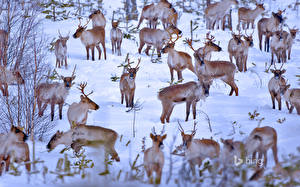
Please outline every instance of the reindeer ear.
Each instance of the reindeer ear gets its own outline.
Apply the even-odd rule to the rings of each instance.
[[[80,99],[83,100],[84,98],[84,96],[82,95],[80,95]]]
[[[185,135],[184,132],[181,132],[181,136],[184,136]]]
[[[136,70],[137,72],[139,69],[139,67],[137,67]]]
[[[77,76],[72,76],[72,82],[76,77]]]
[[[69,36],[67,36],[66,39],[67,41],[69,38]]]
[[[224,144],[225,144],[225,140],[222,138],[219,140]]]
[[[291,85],[289,84],[285,87],[288,89],[289,89]]]
[[[162,137],[163,141],[165,138],[166,140],[167,134],[163,135]]]
[[[261,141],[262,141],[262,137],[258,135],[254,135],[254,137],[253,138],[258,140]]]
[[[275,71],[274,69],[270,69],[270,70],[273,74]]]
[[[150,134],[150,137],[153,141],[154,137],[154,136],[151,132]]]
[[[60,76],[60,79],[64,80],[62,79],[66,78],[64,76]]]
[[[284,68],[281,72],[281,74],[284,74],[286,71]]]

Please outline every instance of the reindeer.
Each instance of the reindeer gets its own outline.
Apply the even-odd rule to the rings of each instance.
[[[271,96],[273,109],[275,109],[275,97],[278,103],[278,109],[281,110],[281,96],[283,96],[286,91],[286,81],[282,75],[287,71],[285,69],[281,70],[282,66],[281,67],[280,69],[271,69],[271,71],[274,75],[275,76],[271,78],[268,84],[268,88]]]
[[[230,62],[232,62],[232,57],[234,57],[239,71],[241,72],[244,71],[244,72],[247,71],[247,65],[248,53],[249,47],[253,47],[253,40],[252,36],[253,32],[250,36],[247,35],[247,31],[246,34],[245,32],[246,36],[245,35],[237,34],[232,33],[233,38],[229,41],[228,46],[228,50],[229,54]],[[243,37],[245,41],[244,42],[241,38]]]
[[[69,34],[65,37],[63,37],[60,32],[61,31],[58,31],[59,35],[59,39],[56,40],[55,45],[56,64],[56,67],[60,68],[60,66],[63,66],[63,61],[65,61],[65,66],[67,69],[67,46],[66,44],[69,38]]]
[[[217,25],[217,29],[219,29],[219,20],[222,20],[226,13],[232,5],[238,5],[238,4],[237,0],[222,0],[222,1],[211,4],[208,5],[205,10],[206,28],[209,29],[213,30],[215,25],[216,23]]]
[[[209,31],[206,35],[206,42],[204,44],[206,45],[203,47],[201,47],[196,50],[194,50],[195,52],[198,56],[203,56],[205,59],[206,60],[210,61],[211,59],[211,53],[215,51],[222,51],[222,48],[217,45],[213,42],[214,36],[210,36],[210,32]],[[196,72],[199,67],[197,66],[200,64],[195,63],[196,70]],[[192,40],[187,40],[189,39],[185,40],[190,43],[192,43]]]
[[[89,15],[89,19],[93,20],[92,21],[93,28],[97,27],[101,27],[105,28],[106,24],[106,20],[103,14],[100,10],[97,10],[95,11],[91,14]]]
[[[289,113],[292,113],[293,109],[296,108],[297,114],[300,115],[300,89],[298,88],[289,89],[290,85],[287,85],[286,88],[286,92],[284,94],[284,98],[286,101],[287,108],[289,109]],[[291,105],[289,108],[289,104]]]
[[[279,31],[275,31],[272,38],[271,37],[271,42],[270,46],[271,50],[271,64],[275,63],[274,62],[274,54],[276,55],[278,63],[282,63],[286,62],[286,45],[285,41],[287,40],[287,36],[284,36],[284,34],[283,30],[277,30]]]
[[[170,39],[167,45],[162,49],[162,53],[168,53],[168,66],[170,70],[171,78],[171,83],[174,79],[173,77],[173,73],[174,69],[176,72],[177,70],[178,80],[182,80],[183,79],[182,75],[182,71],[187,68],[191,71],[195,73],[194,67],[192,63],[192,57],[187,53],[181,51],[177,51],[174,49],[175,43],[179,38],[178,34],[177,37],[175,41],[172,41],[172,36],[170,36]]]
[[[240,25],[242,22],[242,28],[245,29],[249,29],[250,22],[252,25],[252,29],[254,29],[254,22],[257,17],[265,11],[263,4],[257,4],[256,2],[256,8],[252,10],[248,8],[242,7],[238,9],[238,29],[240,29]],[[247,24],[247,28],[246,26]]]
[[[163,141],[166,139],[167,135],[168,134],[164,134],[164,127],[160,135],[157,135],[155,131],[155,129],[153,126],[152,133],[150,133],[150,139],[151,137],[153,143],[152,147],[149,148],[145,150],[144,155],[144,167],[146,171],[146,173],[149,179],[151,184],[153,184],[153,172],[157,173],[156,174],[155,180],[155,184],[160,184],[161,180],[162,171],[164,164],[164,154],[161,149],[163,149]]]
[[[284,33],[284,34],[288,36],[283,37],[287,39],[285,39],[286,48],[288,55],[288,60],[290,60],[291,51],[294,39],[296,38],[296,35],[299,30],[300,29],[295,28],[291,29],[289,27],[289,32],[288,34],[285,30]]]
[[[105,147],[105,151],[111,155],[113,159],[119,162],[120,160],[119,156],[114,147],[116,141],[118,137],[118,133],[113,130],[97,126],[82,125],[81,123],[81,125],[77,125],[75,128],[71,129],[66,132],[62,132],[58,131],[54,134],[47,145],[47,148],[49,152],[54,149],[57,145],[63,144],[67,146],[71,146],[73,144],[80,144],[83,146],[87,146],[98,147],[102,145]]]
[[[137,26],[137,30],[140,26],[140,25],[144,19],[148,20],[149,22],[149,28],[151,28],[155,29],[157,24],[156,23],[156,22],[158,18],[158,17],[153,16],[156,12],[155,7],[156,9],[155,4],[152,3],[152,4],[144,6],[142,10],[141,15]]]
[[[121,57],[121,47],[123,35],[122,31],[118,28],[119,21],[115,22],[112,19],[112,28],[110,34],[112,46],[112,52],[113,54],[117,52],[119,57],[120,55]]]
[[[36,90],[36,94],[35,94],[39,112],[39,116],[43,116],[43,114],[49,103],[50,103],[51,107],[51,120],[52,122],[54,118],[54,114],[55,104],[58,104],[59,108],[59,118],[62,119],[62,109],[66,98],[72,85],[72,81],[76,78],[75,73],[76,66],[75,66],[72,74],[70,77],[66,77],[62,76],[59,78],[63,80],[63,83],[56,82],[50,83],[42,83],[37,86]],[[42,106],[43,102],[45,104]]]
[[[236,68],[234,64],[228,61],[210,61],[205,59],[205,54],[203,55],[199,55],[196,50],[192,47],[192,43],[191,40],[187,40],[188,45],[189,45],[194,52],[195,62],[195,71],[197,72],[198,78],[203,77],[208,80],[211,79],[219,78],[231,87],[231,90],[229,94],[231,96],[233,93],[234,90],[237,97],[238,95],[238,88],[236,84],[235,85],[234,77]],[[207,47],[211,48],[209,51],[219,51],[222,49],[215,44],[213,45],[208,45],[207,43],[213,42],[214,37],[210,37],[212,38],[207,38],[208,42],[206,42],[205,47],[206,48]],[[208,50],[204,49],[204,51],[208,51]]]
[[[278,11],[278,13],[276,13],[272,12],[272,14],[271,18],[262,18],[258,21],[257,25],[258,29],[259,45],[261,51],[262,49],[262,36],[265,35],[266,35],[265,40],[265,41],[267,40],[268,41],[269,39],[266,34],[267,34],[267,32],[273,32],[277,30],[279,26],[283,21],[282,14],[285,11]],[[268,52],[269,52],[269,48],[268,47],[264,47],[268,50],[264,50]]]
[[[20,73],[18,70],[11,70],[7,69],[3,66],[0,66],[0,88],[3,94],[3,96],[9,96],[8,89],[8,85],[23,85],[25,82]]]
[[[8,32],[4,30],[0,30],[0,64],[1,66],[1,61],[4,68],[7,64],[7,56],[8,40]]]
[[[130,61],[128,57],[128,64],[126,68],[127,72],[124,72],[121,77],[120,80],[120,84],[121,100],[121,104],[123,104],[124,98],[125,96],[126,106],[127,107],[133,107],[134,105],[134,97],[136,85],[135,84],[135,80],[136,74],[139,69],[139,65],[141,60],[141,58],[139,58],[137,66],[133,68],[130,65]]]
[[[220,146],[216,141],[209,139],[194,139],[194,137],[196,133],[196,123],[194,123],[194,126],[191,134],[186,134],[180,123],[178,122],[180,133],[181,131],[182,141],[183,147],[185,151],[185,158],[189,163],[193,174],[195,177],[195,166],[201,166],[204,159],[209,158],[211,159],[219,157],[220,151]]]
[[[161,57],[161,50],[166,42],[170,40],[170,35],[174,34],[178,34],[179,35],[183,32],[173,25],[171,25],[165,30],[156,29],[146,28],[141,29],[139,33],[140,43],[140,45],[138,51],[140,55],[141,53],[141,51],[145,44],[147,44],[147,47],[145,51],[146,55],[150,56],[149,55],[149,51],[151,47],[152,46],[153,46],[157,49],[158,57]]]
[[[205,100],[204,99],[209,96],[209,89],[211,84],[211,80],[199,79],[198,83],[193,81],[182,84],[174,85],[173,85],[163,88],[158,94],[158,99],[161,101],[162,105],[162,113],[160,119],[162,124],[165,124],[165,119],[168,124],[172,113],[174,106],[179,103],[186,102],[186,117],[185,121],[188,121],[188,119],[190,112],[190,108],[192,104],[193,114],[193,119],[196,119],[196,106],[197,102],[201,99]]]
[[[27,162],[30,162],[29,149],[28,144],[25,142],[12,142],[9,146],[7,150],[7,154],[8,154],[11,160],[10,161],[10,162],[14,162],[18,163],[25,162],[25,166],[28,172],[30,172],[31,168],[31,164]]]
[[[99,61],[101,57],[101,50],[99,44],[100,43],[101,43],[104,51],[104,58],[106,61],[106,57],[105,38],[105,32],[104,27],[98,26],[97,26],[92,29],[86,30],[88,24],[90,20],[88,20],[86,24],[83,26],[81,26],[81,21],[79,18],[79,23],[78,28],[74,34],[73,35],[74,38],[80,38],[80,39],[82,43],[86,48],[87,58],[88,61],[89,59],[89,49],[91,49],[92,53],[92,58],[93,62],[95,60],[94,55],[94,48],[96,47],[98,51],[99,55]]]
[[[85,125],[87,121],[88,113],[89,110],[98,110],[99,108],[100,107],[87,96],[91,95],[93,92],[93,91],[88,94],[86,94],[85,95],[84,90],[87,85],[87,83],[82,83],[78,86],[80,86],[78,89],[80,90],[82,94],[80,97],[80,99],[81,99],[79,103],[75,103],[75,102],[70,105],[68,110],[67,112],[68,120],[70,124],[71,129],[72,128],[78,124],[82,124]]]

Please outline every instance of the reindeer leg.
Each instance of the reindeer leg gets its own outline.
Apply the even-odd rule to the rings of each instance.
[[[262,34],[259,30],[258,32],[259,44],[260,51],[261,50],[262,52]]]
[[[40,112],[39,113],[40,118],[42,115],[43,117],[44,112],[47,107],[48,103],[44,103],[44,104]]]
[[[170,117],[174,108],[175,105],[174,105],[170,106],[170,107],[166,115],[166,120],[168,124],[170,120]]]
[[[260,166],[258,165],[259,163],[259,161],[261,161],[263,155],[261,151],[259,151],[258,154],[258,160],[256,160],[257,166],[258,167]]]
[[[278,94],[276,98],[276,99],[278,103],[278,107],[280,111],[281,109],[281,96]]]
[[[185,121],[188,121],[188,118],[190,113],[191,101],[186,101],[186,117]]]
[[[65,66],[66,70],[68,65],[67,64],[67,55],[65,58]]]
[[[165,122],[166,117],[167,113],[168,112],[170,107],[172,107],[172,104],[167,102],[162,102],[162,113],[160,119],[162,124],[166,123]]]
[[[182,73],[179,69],[177,72],[178,80],[182,80],[183,79],[182,74]]]
[[[275,97],[273,92],[270,92],[272,103],[272,108],[275,109]]]
[[[98,59],[100,60],[101,58],[101,49],[99,45],[96,46],[96,47],[98,51],[99,57]]]
[[[289,111],[289,113],[293,113],[292,112],[294,108],[295,107],[291,104]]]
[[[160,184],[161,182],[162,168],[158,166],[156,174],[156,177],[155,184]]]
[[[126,92],[125,97],[126,107],[129,107],[129,96]]]
[[[89,47],[86,47],[87,59],[88,61],[89,59]]]
[[[277,166],[278,162],[279,163],[277,155],[277,145],[276,147],[277,143],[277,140],[272,147],[272,149],[274,160]]]
[[[121,104],[123,104],[124,98],[124,94],[121,90]]]
[[[104,54],[104,58],[106,61],[106,53],[105,40],[101,42],[103,48]]]
[[[173,72],[174,74],[174,69],[170,67],[169,68],[171,77],[171,81],[173,84],[174,79]]]
[[[288,51],[288,60],[290,60],[291,50],[291,48],[289,48]]]
[[[114,54],[114,42],[115,41],[111,40],[112,50],[112,54]]]
[[[163,50],[159,47],[157,47],[157,48],[158,57],[161,57],[161,50]]]
[[[141,54],[141,51],[145,44],[144,42],[140,41],[140,45],[138,49],[138,53]]]
[[[245,73],[247,70],[247,60],[248,56],[245,56],[243,60],[244,70]]]
[[[62,112],[63,104],[65,103],[59,103],[59,115],[60,121],[62,118]]]
[[[197,102],[195,101],[194,100],[192,104],[193,114],[193,118],[195,121],[196,117],[196,108]]]
[[[286,106],[288,110],[290,109],[289,104],[286,100],[285,104],[286,102]]]
[[[263,152],[264,158],[264,167],[266,167],[267,163],[267,151],[265,151]]]
[[[55,104],[53,101],[51,104],[51,120],[52,122],[54,118],[54,114]]]
[[[149,51],[151,47],[150,45],[147,45],[145,52],[148,57],[149,55]]]
[[[92,55],[92,61],[95,61],[94,55],[94,51],[95,47],[93,46],[91,47]]]

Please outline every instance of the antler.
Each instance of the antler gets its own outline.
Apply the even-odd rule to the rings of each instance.
[[[71,77],[75,76],[76,65],[75,64]]]
[[[131,59],[127,58],[128,66],[128,68],[131,68],[130,64],[130,60]]]
[[[197,130],[196,127],[197,123],[198,122],[194,121],[194,126],[193,127],[192,134],[195,134]]]
[[[177,121],[179,126],[178,128],[180,132],[184,133],[184,130],[181,125],[179,121]]]
[[[90,19],[88,19],[87,23],[82,27],[86,27],[90,21]]]
[[[135,68],[139,68],[138,67],[141,61],[141,58],[139,58],[138,61],[138,63]]]
[[[83,82],[85,83],[80,83],[79,87],[80,86],[79,88],[78,86],[78,88],[85,97],[87,97],[93,93],[93,92],[92,90],[89,94],[85,94],[84,91],[85,87],[87,86],[87,82]]]
[[[59,37],[63,37],[62,36],[59,29],[58,28]]]
[[[155,127],[153,125],[153,128],[151,130],[153,135],[157,135],[155,131]]]
[[[214,42],[215,40],[214,41],[215,37],[214,36],[210,34],[210,33],[209,31],[206,35],[206,40],[208,40],[208,42]]]
[[[192,39],[190,39],[186,38],[186,42],[195,53],[197,51],[193,48],[192,43]]]
[[[284,64],[285,63],[282,63],[280,69],[277,69],[276,67],[276,63],[274,61],[274,66],[275,70],[281,70]]]
[[[78,21],[79,19],[79,23],[78,27],[81,27],[81,18],[79,16]]]
[[[161,137],[164,133],[165,131],[165,125],[164,125],[160,133]]]

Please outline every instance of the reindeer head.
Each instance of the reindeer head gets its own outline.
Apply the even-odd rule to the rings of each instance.
[[[17,83],[18,84],[23,85],[25,82],[19,71],[13,71],[13,74]]]
[[[141,59],[141,58],[138,59],[138,63],[136,67],[132,68],[130,65],[130,60],[128,57],[128,67],[127,65],[126,69],[129,75],[129,78],[133,80],[135,79],[137,71],[139,70],[139,66]]]
[[[181,35],[182,33],[182,31],[177,28],[177,27],[172,24],[172,26],[171,24],[168,28],[164,29],[169,33],[176,34],[177,35]]]
[[[280,10],[276,13],[272,12],[272,15],[278,23],[282,23],[284,21],[282,15],[283,11],[280,11]]]
[[[279,82],[281,83],[279,83],[280,91],[280,95],[283,96],[284,96],[284,95],[288,89],[289,89],[291,85],[289,83],[287,86],[285,80],[284,83]]]
[[[88,24],[90,20],[89,18],[86,24],[82,26],[81,24],[81,20],[82,19],[78,18],[79,19],[79,23],[78,27],[76,31],[73,35],[74,38],[79,38],[85,30],[87,28],[87,24]]]
[[[221,138],[221,141],[224,145],[224,149],[226,149],[226,151],[231,152],[236,148],[234,148],[233,139],[227,139],[225,140]]]
[[[112,28],[117,28],[119,24],[119,21],[112,21]]]
[[[239,46],[242,42],[241,38],[243,36],[239,34],[236,34],[232,32],[232,36],[233,38],[237,43]]]
[[[95,16],[99,14],[101,15],[102,14],[100,10],[97,10],[95,11],[91,14],[89,15],[89,19],[93,19],[94,17]]]
[[[245,35],[243,35],[244,40],[245,40],[248,45],[248,46],[253,47],[254,43],[253,42],[253,37],[252,37],[254,30],[253,31],[249,36],[247,33],[247,29],[245,32]]]
[[[261,4],[256,3],[256,7],[262,10],[263,12],[265,9],[263,5],[265,5],[263,3]]]
[[[77,77],[75,76],[76,64],[75,66],[71,76],[69,77],[60,76],[61,79],[63,80],[65,88],[70,89],[73,84],[72,85],[72,81]]]
[[[10,130],[10,135],[13,135],[15,137],[15,141],[23,141],[25,142],[28,138],[28,137],[20,128],[13,125],[12,126]]]
[[[78,88],[81,91],[82,95],[80,96],[81,100],[80,102],[83,103],[88,104],[89,108],[89,109],[94,110],[98,110],[99,108],[99,106],[94,102],[90,99],[89,98],[88,96],[92,94],[93,92],[92,90],[89,94],[85,94],[84,91],[85,86],[86,88],[87,83],[81,83]]]
[[[169,35],[169,40],[165,47],[162,49],[162,53],[168,53],[170,49],[174,49],[175,45],[175,43],[180,37],[178,33],[176,33],[177,38],[173,41],[172,38],[172,34],[174,34],[167,31]]]
[[[274,74],[274,78],[277,80],[279,80],[286,71],[285,69],[281,70],[282,69],[274,69],[276,70],[272,69],[270,71]]]
[[[293,39],[297,38],[296,37],[296,35],[299,30],[300,29],[294,28],[293,29],[289,29],[289,31]]]
[[[63,47],[66,47],[66,44],[69,38],[69,33],[67,36],[63,37],[58,29],[59,37],[59,39],[62,44]]]
[[[178,120],[179,129],[181,133],[183,145],[183,147],[185,150],[189,148],[193,140],[194,136],[196,133],[196,128],[195,130],[196,125],[196,121],[194,124],[194,126],[191,134],[185,134],[184,130]]]
[[[60,140],[63,134],[63,132],[57,131],[51,138],[49,142],[46,147],[47,147],[47,148],[49,152],[55,148],[56,146],[60,144]]]
[[[163,142],[165,138],[166,140],[167,134],[164,134],[164,126],[163,129],[160,134],[161,135],[157,135],[155,131],[155,130],[154,126],[152,129],[152,133],[150,133],[150,137],[152,140],[154,148],[155,147],[159,147],[157,148],[163,149],[164,145],[163,147]]]

